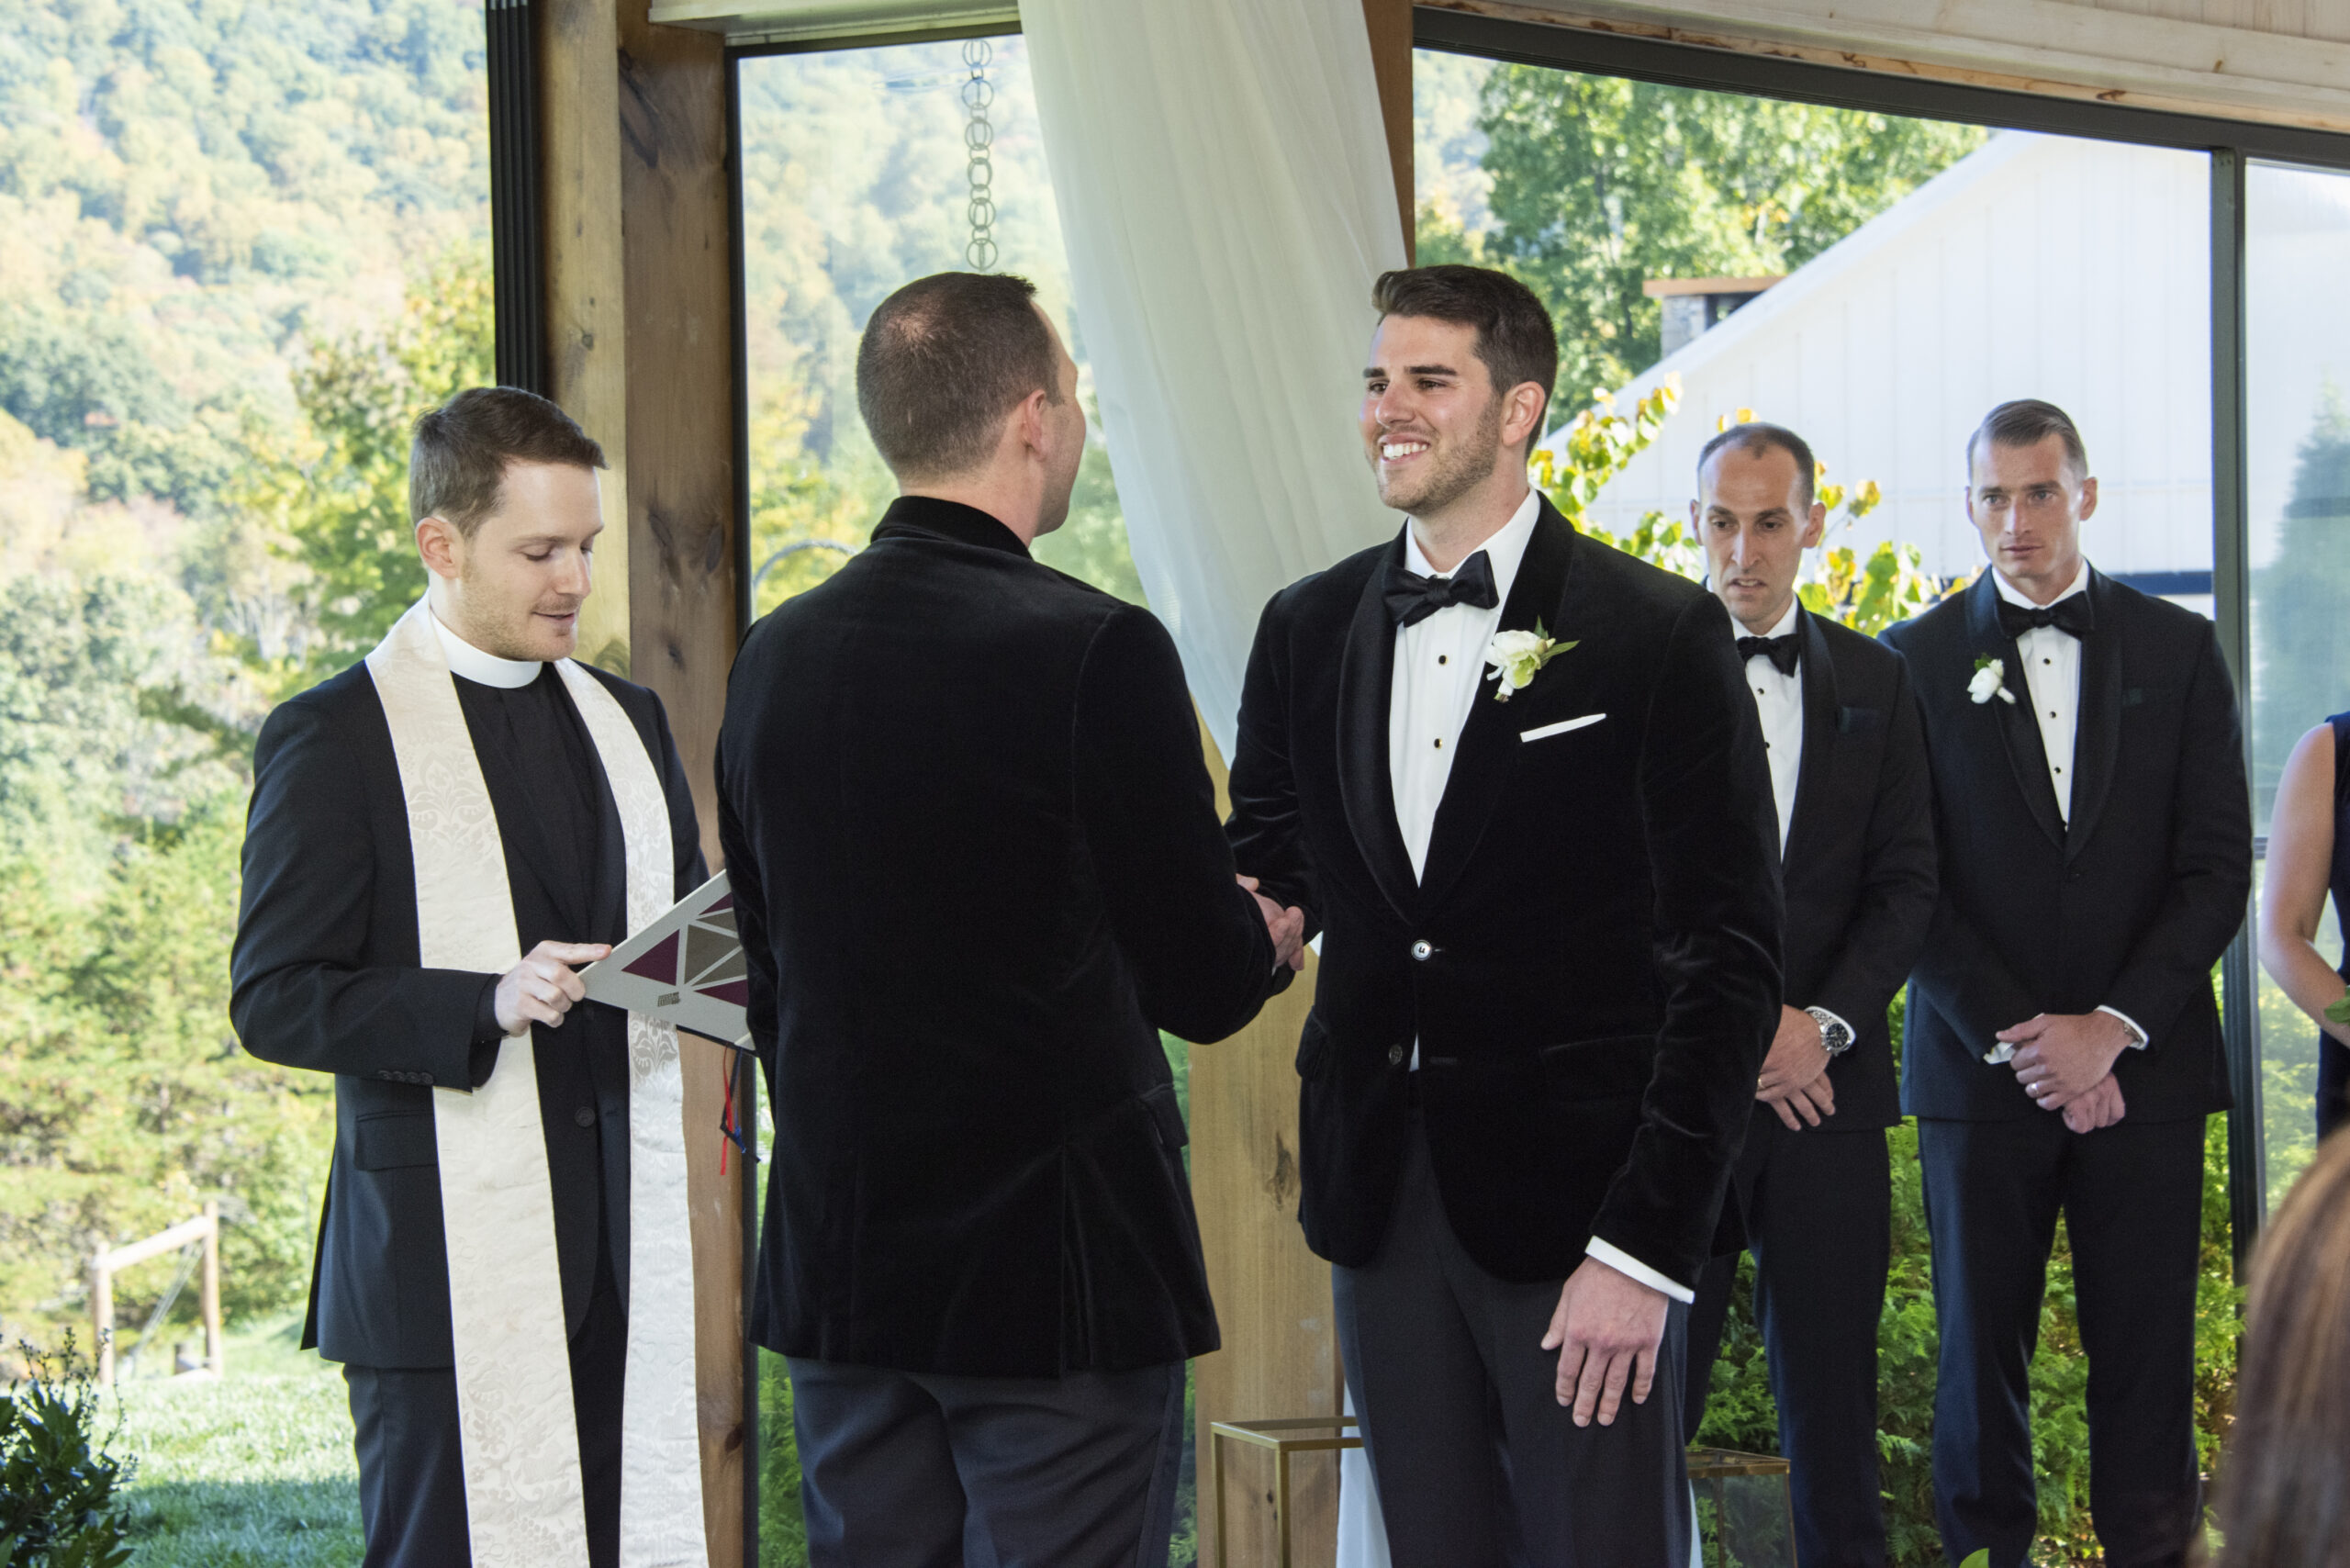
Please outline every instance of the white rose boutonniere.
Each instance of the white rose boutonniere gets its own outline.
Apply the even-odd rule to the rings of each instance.
[[[1976,704],[1987,704],[1994,697],[2011,704],[2017,700],[2014,694],[2004,688],[2004,660],[1984,655],[1975,661],[1975,673],[1968,686],[1970,700]]]
[[[1508,631],[1497,633],[1490,641],[1485,658],[1500,683],[1494,700],[1506,702],[1514,692],[1528,685],[1550,660],[1579,644],[1575,642],[1560,643],[1551,637],[1539,620],[1534,632]]]

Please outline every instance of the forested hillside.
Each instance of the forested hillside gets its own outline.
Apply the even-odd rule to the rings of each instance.
[[[14,0],[0,10],[0,1343],[43,1338],[85,1309],[82,1263],[93,1247],[154,1230],[218,1196],[229,1215],[224,1276],[231,1313],[252,1314],[299,1298],[331,1115],[327,1086],[243,1058],[226,1017],[249,737],[270,700],[343,646],[332,634],[334,599],[350,595],[317,539],[320,519],[364,513],[387,483],[373,455],[429,386],[486,366],[487,314],[463,311],[486,264],[487,187],[478,0]],[[120,1307],[135,1329],[169,1265],[127,1276]]]

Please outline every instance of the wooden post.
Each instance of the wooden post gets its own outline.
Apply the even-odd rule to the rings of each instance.
[[[582,655],[655,690],[662,700],[694,793],[706,856],[718,868],[712,755],[738,633],[734,563],[734,351],[724,45],[719,34],[652,25],[646,0],[548,0],[539,10],[550,394],[606,446],[608,532],[582,628]],[[748,1418],[744,1369],[744,1184],[719,1172],[726,1051],[690,1041],[683,1046],[684,1115],[696,1289],[697,1373],[705,1518],[711,1568],[743,1568]]]
[[[1222,1465],[1210,1432],[1213,1423],[1335,1416],[1340,1412],[1340,1379],[1327,1265],[1307,1249],[1296,1218],[1301,1195],[1295,1051],[1313,997],[1319,965],[1309,954],[1305,970],[1242,1032],[1216,1045],[1193,1047],[1190,1056],[1192,1183],[1224,1349],[1194,1362],[1195,1449],[1203,1472]],[[1231,1568],[1273,1563],[1284,1526],[1300,1568],[1325,1568],[1335,1561],[1337,1485],[1336,1455],[1318,1457],[1291,1478],[1283,1498],[1270,1452],[1251,1449],[1225,1470],[1237,1484],[1200,1490],[1196,1538],[1229,1542]],[[1203,724],[1201,737],[1217,791],[1219,814],[1229,813],[1225,769]]]
[[[225,1373],[225,1348],[220,1305],[219,1249],[220,1229],[218,1202],[207,1200],[202,1212],[205,1225],[200,1282],[199,1308],[203,1327],[207,1367],[211,1377],[219,1378]]]
[[[1362,0],[1393,170],[1407,263],[1416,252],[1416,216],[1413,83],[1413,0]]]
[[[115,1358],[112,1338],[113,1318],[112,1277],[109,1250],[101,1248],[94,1257],[92,1268],[92,1320],[98,1383],[103,1387],[110,1387],[114,1383]]]

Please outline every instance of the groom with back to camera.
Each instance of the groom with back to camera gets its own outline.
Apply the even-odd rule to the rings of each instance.
[[[1238,1030],[1287,980],[1303,937],[1300,912],[1270,908],[1236,881],[1175,644],[1153,615],[1039,564],[1028,547],[1064,521],[1086,437],[1075,366],[1022,278],[945,273],[907,285],[874,310],[858,353],[858,405],[901,490],[856,559],[755,626],[732,673],[719,759],[721,830],[750,969],[750,1022],[769,1076],[777,1131],[751,1334],[789,1357],[811,1561],[819,1567],[1166,1563],[1184,1427],[1184,1360],[1218,1347],[1182,1150],[1187,1137],[1158,1030],[1211,1042]]]
[[[1299,1048],[1304,1226],[1309,1245],[1332,1262],[1337,1331],[1398,1568],[1684,1563],[1691,1551],[1680,1384],[1687,1304],[1709,1255],[1762,1055],[1779,1017],[1777,839],[1761,734],[1723,607],[1699,587],[1580,536],[1526,479],[1557,367],[1550,317],[1523,284],[1486,269],[1440,265],[1382,275],[1360,427],[1384,501],[1409,516],[1398,537],[1284,589],[1264,611],[1245,686],[1227,827],[1240,868],[1325,934],[1319,990]]]

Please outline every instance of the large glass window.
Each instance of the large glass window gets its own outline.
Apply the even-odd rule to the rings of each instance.
[[[862,543],[895,490],[857,415],[854,372],[857,341],[870,310],[903,283],[939,271],[971,268],[1024,274],[1068,338],[1090,411],[1094,398],[1081,327],[1071,312],[1068,270],[1022,39],[1014,37],[748,58],[738,62],[744,160],[743,204],[754,615],[822,579]],[[1141,600],[1097,420],[1067,524],[1036,545],[1038,558],[1129,599]]]
[[[2344,256],[2350,253],[2350,174],[2255,162],[2247,172],[2245,239],[2248,541],[2250,567],[2251,725],[2255,831],[2265,845],[2278,778],[2296,741],[2350,701],[2350,303],[2340,287]],[[2313,1153],[2317,1027],[2264,972],[2259,1014],[2266,1193],[2272,1207]],[[2321,945],[2337,964],[2342,957],[2338,914],[2321,925]]]

